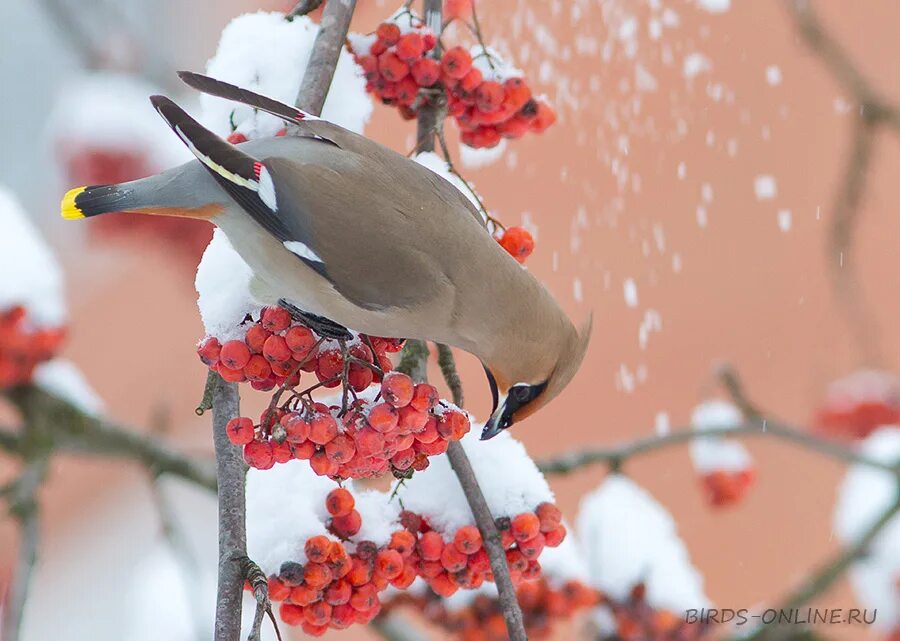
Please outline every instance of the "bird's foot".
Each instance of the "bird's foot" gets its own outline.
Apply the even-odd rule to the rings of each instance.
[[[320,336],[327,338],[346,341],[352,339],[353,335],[347,328],[325,317],[306,312],[282,298],[278,302],[280,307],[284,308],[291,316],[295,321],[302,322],[315,332]]]

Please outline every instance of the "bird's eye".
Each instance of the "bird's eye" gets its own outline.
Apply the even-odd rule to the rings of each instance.
[[[532,386],[522,385],[520,386],[515,386],[511,388],[509,394],[518,404],[524,404],[533,399],[533,390]]]

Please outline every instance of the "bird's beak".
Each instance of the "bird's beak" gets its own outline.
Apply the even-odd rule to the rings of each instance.
[[[483,440],[489,440],[497,435],[509,425],[509,417],[505,416],[506,412],[506,399],[502,398],[495,409],[493,413],[484,426],[480,439]]]

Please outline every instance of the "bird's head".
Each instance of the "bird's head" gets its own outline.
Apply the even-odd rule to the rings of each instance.
[[[544,341],[530,349],[521,347],[503,362],[484,363],[484,367],[490,384],[493,400],[493,408],[491,416],[484,426],[481,439],[487,440],[534,413],[555,398],[568,384],[579,369],[587,349],[591,332],[592,318],[590,315],[579,332],[566,318],[566,326],[554,340]]]

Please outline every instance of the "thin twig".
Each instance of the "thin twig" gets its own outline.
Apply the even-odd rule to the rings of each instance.
[[[212,409],[213,403],[213,392],[216,385],[215,372],[211,369],[208,373],[201,401],[195,409],[195,413],[199,416],[202,416],[208,410]]]
[[[291,11],[286,14],[286,18],[289,20],[293,20],[293,18],[306,15],[314,11],[320,7],[323,1],[324,0],[300,0]]]
[[[809,451],[813,451],[846,463],[864,465],[900,476],[900,465],[886,463],[865,456],[839,442],[816,436],[805,430],[768,419],[762,421],[752,421],[742,425],[731,427],[727,426],[698,429],[686,426],[664,434],[640,438],[618,446],[595,448],[583,448],[537,461],[538,468],[546,474],[568,474],[589,465],[603,463],[610,465],[620,464],[631,458],[671,446],[686,443],[695,439],[711,437],[766,436],[794,443]]]
[[[52,440],[53,447],[57,450],[87,455],[129,459],[140,463],[160,473],[171,474],[208,488],[215,489],[215,477],[210,466],[172,449],[155,439],[113,422],[84,412],[67,400],[56,396],[34,385],[29,385],[8,390],[5,395],[21,412],[27,424],[41,424],[44,437]],[[19,438],[13,439],[11,432],[0,432],[0,447],[14,453],[21,453],[22,442]]]

